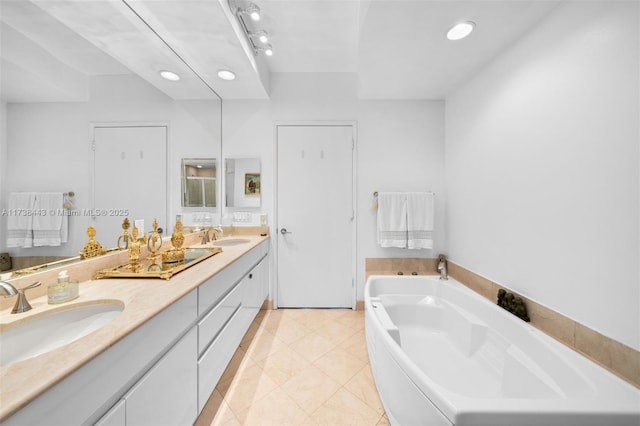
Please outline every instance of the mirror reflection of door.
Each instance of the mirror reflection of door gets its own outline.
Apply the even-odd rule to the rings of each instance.
[[[118,237],[123,231],[121,225],[126,216],[131,223],[130,234],[135,220],[144,219],[144,232],[151,230],[153,220],[157,219],[160,227],[167,229],[167,188],[166,184],[167,162],[167,127],[163,126],[94,127],[94,223],[97,233],[96,239],[105,247],[116,247]]]
[[[182,160],[182,207],[216,207],[216,160],[211,158],[186,158]]]

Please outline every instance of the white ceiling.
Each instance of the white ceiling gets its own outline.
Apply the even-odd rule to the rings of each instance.
[[[254,55],[235,16],[235,9],[248,5],[248,0],[238,0],[230,5],[223,0],[0,0],[1,45],[0,98],[9,102],[60,100],[81,100],[87,96],[87,79],[93,75],[135,73],[174,99],[212,99],[216,93],[224,99],[268,99],[270,73],[311,72],[357,73],[359,97],[365,99],[442,99],[500,52],[532,28],[557,5],[557,1],[500,0],[496,1],[416,0],[252,0],[261,8],[263,19],[252,30],[268,30],[275,56]],[[477,29],[466,39],[455,42],[447,41],[443,34],[452,24],[462,20],[473,20]],[[158,76],[159,69],[172,69],[184,77],[179,83],[167,82]],[[222,68],[234,70],[238,77],[232,82],[221,82],[215,75]]]

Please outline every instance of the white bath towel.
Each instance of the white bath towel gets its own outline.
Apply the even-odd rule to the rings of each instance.
[[[407,194],[407,248],[412,249],[433,249],[434,210],[434,194],[430,192],[411,192]]]
[[[38,214],[34,215],[33,222],[33,246],[59,246],[67,240],[68,228],[67,223],[68,217],[63,214],[63,209],[64,197],[62,192],[50,192],[46,193],[36,193],[35,210]]]
[[[382,247],[388,247],[407,248],[407,198],[405,193],[380,192],[378,196],[377,229],[378,244]]]
[[[33,215],[35,200],[35,193],[31,192],[13,192],[9,194],[9,202],[7,212],[7,247],[32,247],[33,243]]]

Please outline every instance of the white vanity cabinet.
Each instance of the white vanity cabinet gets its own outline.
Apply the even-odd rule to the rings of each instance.
[[[80,368],[2,423],[8,425],[95,424],[104,426],[115,425],[166,425],[193,424],[210,395],[252,321],[266,298],[268,290],[268,253],[269,241],[265,240],[244,254],[104,352]]]
[[[147,425],[151,426],[192,424],[198,415],[197,404],[197,330],[194,326],[148,373],[125,395],[124,399],[126,403],[126,425]]]
[[[147,425],[151,426],[192,424],[197,416],[197,330],[194,326],[190,331],[163,356],[127,393],[111,410],[96,423],[97,426]]]
[[[107,412],[94,426],[121,426],[126,424],[126,408],[125,406],[126,402],[123,398]]]
[[[227,279],[232,278],[226,287],[227,292],[219,302],[213,302],[208,308],[199,302],[199,307],[206,312],[198,324],[199,335],[198,342],[199,357],[198,362],[198,411],[202,410],[250,325],[266,298],[265,287],[268,292],[268,258],[266,254],[266,243],[263,247],[258,246],[251,255],[247,257],[242,267],[237,267],[236,274],[227,271]],[[199,301],[210,300],[210,294],[219,293],[221,282],[216,280],[217,274],[211,281],[204,284],[199,288],[200,294],[204,295]],[[248,264],[252,268],[246,273]],[[215,292],[211,287],[215,287],[219,291]]]
[[[177,341],[189,330],[195,326],[197,306],[197,291],[194,289],[127,336],[77,370],[12,416],[5,420],[1,425],[54,425],[93,424],[122,399],[128,390],[153,369],[158,360],[170,352]],[[191,358],[195,357],[195,344]]]

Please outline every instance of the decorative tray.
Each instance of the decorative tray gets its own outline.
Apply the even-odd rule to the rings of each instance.
[[[184,259],[178,262],[168,263],[163,264],[160,253],[146,258],[134,263],[129,263],[106,269],[97,272],[94,279],[111,278],[159,278],[168,280],[174,275],[216,254],[222,252],[222,248],[218,247],[213,247],[209,248],[184,248]]]

